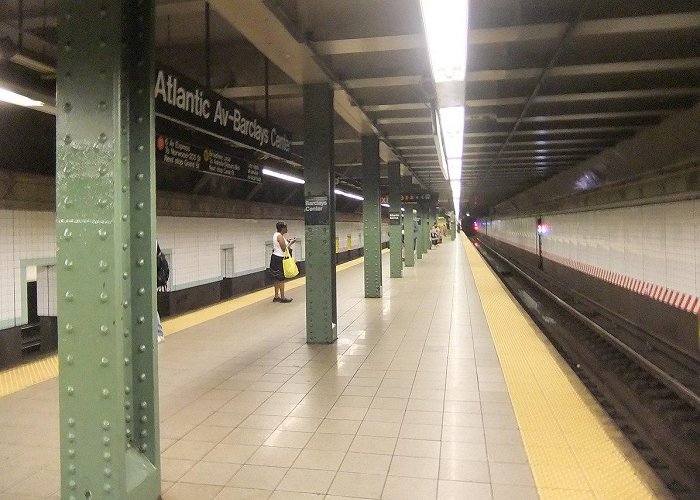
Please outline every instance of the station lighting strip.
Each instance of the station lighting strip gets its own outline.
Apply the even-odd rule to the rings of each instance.
[[[423,21],[431,69],[436,90],[438,110],[436,114],[437,134],[436,144],[441,170],[445,179],[449,179],[451,188],[456,217],[458,218],[461,199],[461,179],[465,113],[464,100],[467,54],[468,0],[420,0]]]
[[[304,179],[292,175],[286,174],[271,170],[267,168],[262,168],[262,174],[268,176],[273,177],[297,184],[303,184],[305,183]],[[333,191],[338,195],[357,200],[364,200],[364,198],[360,195],[338,189],[337,188]],[[384,204],[383,204],[383,206],[389,206]]]
[[[29,98],[25,96],[0,87],[0,101],[25,107],[38,107],[45,106],[43,102]]]

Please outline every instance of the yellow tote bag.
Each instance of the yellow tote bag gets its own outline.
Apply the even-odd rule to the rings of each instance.
[[[288,248],[285,252],[285,256],[283,259],[283,266],[284,274],[285,278],[292,278],[296,277],[299,273],[298,267],[294,258],[289,254]]]

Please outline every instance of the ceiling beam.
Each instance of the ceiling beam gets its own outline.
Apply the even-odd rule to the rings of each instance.
[[[364,109],[369,112],[394,111],[402,111],[421,110],[430,109],[427,103],[418,102],[414,103],[385,104],[375,105],[370,105],[364,106]]]
[[[572,37],[580,37],[651,32],[697,29],[700,25],[700,12],[683,12],[685,13],[667,14],[633,17],[613,18],[584,21],[572,33]],[[314,46],[321,55],[332,55],[418,49],[425,48],[425,39],[422,33],[418,34],[334,40],[315,42]],[[500,44],[528,41],[549,40],[558,40],[566,29],[567,23],[548,23],[472,30],[469,34],[469,45]]]
[[[638,61],[592,64],[563,66],[551,68],[548,77],[580,76],[589,75],[622,74],[640,72],[655,72],[677,70],[695,69],[700,67],[700,57],[685,58]],[[466,80],[471,82],[484,81],[499,81],[538,78],[543,70],[539,68],[523,68],[519,69],[495,70],[483,70],[467,72]]]
[[[216,92],[229,99],[243,99],[250,98],[265,97],[265,85],[258,86],[232,87],[216,89]],[[268,86],[269,97],[278,98],[302,97],[302,88],[296,84],[274,84]]]
[[[635,99],[677,97],[700,95],[700,87],[685,87],[683,88],[649,89],[616,91],[594,92],[536,96],[533,100],[534,103],[557,103],[580,102],[597,101],[621,99]],[[465,100],[465,104],[471,108],[480,107],[484,107],[518,105],[525,104],[527,97],[510,97],[508,98],[482,99],[471,99]]]
[[[387,87],[406,86],[419,85],[424,78],[422,75],[406,75],[404,76],[381,77],[371,78],[346,80],[345,85],[350,89],[355,89],[376,88]]]
[[[576,65],[553,67],[548,76],[555,77],[653,72],[694,69],[700,68],[700,57],[686,58]],[[693,87],[676,89],[656,89],[567,94],[537,97],[534,102],[568,102],[613,99],[667,97],[700,94],[700,89]],[[500,81],[537,78],[542,72],[541,68],[520,68],[470,71],[466,75],[466,81]],[[425,78],[420,75],[403,75],[405,76],[351,79],[344,82],[348,89],[362,89],[420,85]],[[265,86],[248,86],[217,89],[223,96],[235,99],[265,98]],[[465,100],[465,105],[472,107],[519,105],[525,103],[526,97],[510,97],[505,98]],[[369,112],[426,109],[425,103],[401,103],[403,104],[370,105],[362,108]],[[283,97],[301,97],[300,85],[290,84],[269,85],[269,95],[276,98]]]
[[[394,124],[401,124],[424,123],[432,123],[432,117],[428,116],[429,117],[421,116],[415,117],[406,117],[386,118],[378,119],[377,123],[381,125]]]
[[[617,74],[623,74],[641,72],[653,72],[695,69],[700,68],[700,57],[684,58],[592,64],[562,66],[551,68],[548,77],[554,77]],[[517,80],[538,78],[542,72],[542,68],[521,68],[517,69],[496,69],[471,71],[466,73],[466,81],[475,82]],[[419,85],[425,78],[420,75],[403,75],[405,76],[350,79],[344,82],[348,89],[361,89]]]
[[[628,118],[635,118],[652,117],[668,115],[681,110],[675,109],[655,109],[657,110],[634,111],[612,112],[586,113],[558,115],[548,115],[524,117],[521,121],[531,123],[535,122],[558,121],[595,120],[623,119]],[[502,118],[498,117],[498,122],[508,123],[516,118]]]

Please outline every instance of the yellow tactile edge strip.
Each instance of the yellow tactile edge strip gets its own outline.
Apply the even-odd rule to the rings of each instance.
[[[163,321],[164,335],[170,335],[253,304],[262,300],[269,299],[274,296],[273,288],[271,287],[213,305]],[[0,372],[0,398],[53,378],[58,375],[58,360],[56,354],[41,359],[5,370]],[[337,265],[336,270],[341,271],[363,263],[364,259],[362,257]],[[305,278],[303,277],[286,283],[287,291],[305,285]],[[389,249],[384,249],[381,253],[387,253]]]
[[[669,496],[668,491],[604,412],[563,359],[498,279],[465,236],[461,235],[463,243],[494,341],[538,491],[542,499],[616,499],[663,498]]]

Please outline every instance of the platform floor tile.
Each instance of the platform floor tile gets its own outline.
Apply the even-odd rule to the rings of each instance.
[[[543,499],[573,498],[590,499],[664,498],[669,496],[665,488],[607,416],[573,372],[493,273],[466,237],[461,237],[494,340],[525,447],[539,493]]]

